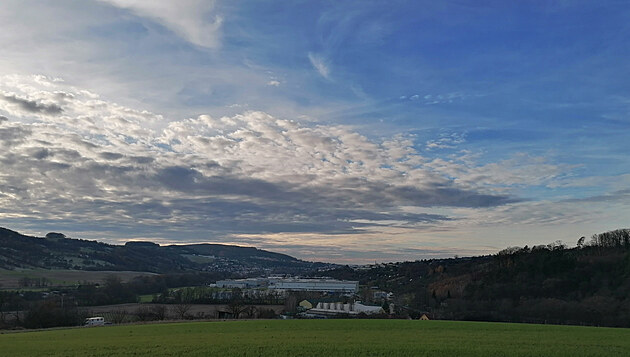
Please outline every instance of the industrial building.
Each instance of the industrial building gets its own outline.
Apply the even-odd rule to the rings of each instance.
[[[307,311],[308,315],[324,316],[341,315],[357,315],[362,313],[370,315],[371,314],[380,314],[385,313],[384,309],[379,306],[373,306],[363,305],[358,301],[354,303],[348,303],[334,302],[330,303],[326,302],[319,302],[316,307]]]
[[[283,279],[272,281],[268,288],[272,289],[281,290],[304,291],[328,292],[345,293],[357,293],[359,286],[359,281],[348,281],[329,279],[290,279]]]
[[[359,286],[359,281],[348,281],[322,278],[312,279],[286,278],[271,277],[267,278],[258,278],[227,280],[221,280],[216,282],[216,286],[220,288],[237,288],[244,289],[267,288],[272,290],[293,291],[307,291],[322,292],[345,293],[357,293]]]
[[[223,288],[229,288],[234,289],[232,288],[248,289],[266,287],[268,283],[267,279],[261,278],[250,278],[246,279],[226,280],[221,280],[216,282],[216,287]]]

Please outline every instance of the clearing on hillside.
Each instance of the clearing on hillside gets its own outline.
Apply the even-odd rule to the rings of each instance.
[[[627,356],[630,352],[630,329],[491,323],[403,320],[256,320],[134,325],[69,329],[0,334],[0,351],[6,356],[242,356],[471,356],[608,356]]]
[[[0,269],[0,287],[4,289],[14,289],[23,288],[19,283],[20,279],[26,278],[33,279],[39,279],[44,278],[48,280],[48,285],[56,287],[59,286],[72,286],[82,282],[101,283],[110,275],[118,276],[124,283],[138,276],[156,275],[157,274],[146,272],[124,271],[99,271],[77,270],[45,269],[20,269],[10,270]]]

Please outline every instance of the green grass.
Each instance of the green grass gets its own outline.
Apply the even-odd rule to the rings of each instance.
[[[154,295],[152,294],[149,294],[145,295],[140,295],[138,296],[139,300],[138,302],[141,303],[151,303],[153,300]]]
[[[371,356],[585,356],[630,356],[630,329],[623,329],[513,324],[432,321],[383,320],[259,320],[251,321],[205,322],[116,326],[0,334],[0,350],[3,356]]]

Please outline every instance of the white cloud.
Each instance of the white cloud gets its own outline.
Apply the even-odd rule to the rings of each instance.
[[[267,83],[268,86],[273,86],[277,87],[280,86],[281,82],[280,82],[276,80],[272,80],[268,82]]]
[[[485,95],[481,94],[469,94],[458,92],[449,92],[451,93],[437,94],[427,94],[422,96],[419,94],[408,95],[404,95],[399,97],[400,100],[407,100],[419,103],[425,105],[448,104],[459,102],[475,97],[481,97]]]
[[[573,167],[554,163],[550,159],[522,154],[498,162],[479,164],[480,157],[465,151],[448,159],[423,157],[415,147],[414,136],[400,135],[379,139],[365,137],[349,126],[304,123],[253,111],[218,118],[207,115],[172,121],[163,128],[161,115],[116,104],[51,77],[15,75],[0,77],[0,154],[0,209],[3,219],[35,227],[43,221],[69,225],[75,231],[107,230],[130,236],[148,236],[157,231],[166,238],[212,234],[216,240],[230,242],[239,237],[257,235],[260,247],[281,244],[291,253],[291,244],[317,250],[295,237],[317,237],[333,248],[359,251],[376,250],[386,236],[392,250],[402,247],[427,247],[426,255],[452,252],[452,247],[462,247],[459,252],[480,250],[480,243],[456,241],[463,231],[515,225],[565,225],[592,224],[598,218],[613,217],[601,204],[617,197],[618,218],[628,212],[621,195],[594,197],[587,206],[568,201],[517,202],[510,193],[514,186],[525,187],[550,184],[564,178]],[[459,142],[464,137],[445,133],[439,140]]]
[[[543,186],[554,187],[557,182],[565,180],[577,166],[565,164],[553,163],[550,158],[539,156],[532,156],[525,153],[518,153],[507,159],[479,165],[468,152],[463,152],[461,157],[454,156],[450,159],[436,158],[427,163],[426,167],[431,169],[436,173],[451,178],[460,185],[477,189],[485,187],[491,187],[495,190],[507,189],[518,186],[522,187]]]
[[[465,142],[465,134],[451,133],[444,133],[440,135],[439,139],[435,139],[427,141],[426,146],[427,150],[440,149],[452,149],[458,147],[456,146]]]
[[[320,75],[326,79],[330,80],[330,71],[329,66],[325,60],[324,58],[317,54],[309,52],[308,57],[313,67],[317,70]]]
[[[371,139],[346,126],[332,125],[309,125],[259,112],[250,112],[217,118],[206,115],[171,122],[164,128],[156,124],[164,121],[160,115],[123,106],[101,99],[96,95],[51,78],[40,76],[5,76],[0,79],[0,113],[9,117],[0,128],[0,161],[8,174],[0,176],[0,209],[14,216],[49,218],[61,215],[70,220],[85,221],[97,218],[108,225],[144,224],[156,227],[183,225],[206,227],[211,221],[216,232],[343,232],[350,234],[364,231],[368,226],[389,227],[408,226],[412,222],[430,224],[444,220],[446,216],[417,212],[410,213],[401,209],[402,205],[418,207],[500,205],[511,201],[507,196],[477,193],[454,186],[451,180],[432,173],[414,147],[412,137],[399,135],[382,140]]]
[[[223,20],[222,16],[211,14],[215,6],[215,1],[211,0],[179,0],[175,1],[135,0],[100,0],[118,7],[131,10],[136,14],[143,17],[147,17],[157,21],[193,44],[204,47],[215,48],[220,45],[220,31]]]

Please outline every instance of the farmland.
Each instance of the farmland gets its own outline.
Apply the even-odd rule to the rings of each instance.
[[[256,320],[110,326],[104,327],[66,329],[0,334],[0,350],[7,356],[114,356],[140,355],[165,356],[353,356],[601,356],[626,356],[630,350],[630,329],[467,322],[390,320]]]
[[[94,271],[42,269],[20,269],[10,270],[0,269],[0,287],[6,289],[14,289],[21,288],[19,281],[24,278],[35,279],[46,278],[50,286],[70,286],[75,285],[81,282],[102,283],[107,276],[113,275],[118,276],[121,280],[126,282],[137,276],[150,275],[156,274],[145,272],[123,271]]]

